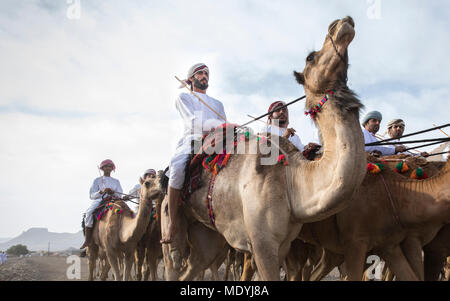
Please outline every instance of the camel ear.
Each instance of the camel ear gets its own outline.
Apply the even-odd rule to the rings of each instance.
[[[142,186],[144,182],[144,181],[141,176],[139,180],[139,181]]]
[[[305,79],[303,74],[298,72],[294,71],[294,75],[296,79],[299,84],[304,85],[305,83]]]

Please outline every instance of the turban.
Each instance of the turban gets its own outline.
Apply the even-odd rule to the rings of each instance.
[[[144,179],[146,174],[151,174],[156,176],[156,171],[153,169],[147,169],[142,175],[142,179]]]
[[[393,119],[395,120],[391,120],[387,125],[388,130],[389,129],[395,125],[398,124],[404,127],[405,127],[405,122],[401,119]]]
[[[268,113],[273,111],[287,104],[281,101],[277,101],[273,103],[269,106]],[[271,114],[268,117],[270,121],[271,115]],[[289,108],[285,107],[286,110],[289,110],[287,109]]]
[[[209,75],[209,69],[206,65],[202,63],[199,63],[194,65],[190,68],[189,69],[187,74],[187,78],[184,80],[182,81],[185,82],[187,84],[191,84],[191,82],[189,79],[197,73],[201,71],[207,71]],[[179,88],[183,88],[185,86],[181,85],[180,86]]]
[[[365,116],[362,122],[362,125],[365,126],[370,119],[375,119],[381,121],[382,119],[382,114],[380,112],[376,111],[371,111]]]
[[[108,159],[106,160],[105,160],[100,163],[100,167],[98,168],[102,169],[102,168],[107,165],[111,165],[113,166],[113,170],[114,170],[116,169],[115,165],[112,160]]]

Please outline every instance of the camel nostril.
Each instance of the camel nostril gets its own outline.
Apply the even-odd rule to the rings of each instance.
[[[147,188],[151,187],[150,186],[150,182],[145,182],[146,189]]]

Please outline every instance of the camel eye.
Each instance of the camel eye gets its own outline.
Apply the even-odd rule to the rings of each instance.
[[[306,60],[309,62],[313,61],[315,56],[315,53],[314,52],[308,55]]]

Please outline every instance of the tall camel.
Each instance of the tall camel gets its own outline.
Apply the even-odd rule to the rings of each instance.
[[[355,35],[354,24],[351,16],[335,21],[330,25],[322,49],[308,55],[303,73],[294,72],[297,81],[304,86],[306,97],[306,109],[313,110],[328,93],[328,100],[313,120],[323,134],[324,154],[320,160],[312,162],[305,160],[303,156],[287,139],[279,138],[279,147],[285,151],[289,165],[261,165],[262,154],[245,154],[232,156],[227,165],[216,178],[212,196],[215,219],[215,227],[211,225],[209,213],[205,205],[205,201],[209,185],[204,185],[192,194],[184,209],[189,209],[196,219],[222,235],[231,247],[242,252],[252,252],[261,280],[280,280],[280,266],[289,250],[291,241],[297,236],[303,223],[324,219],[344,209],[348,204],[355,190],[361,183],[364,177],[366,166],[363,137],[359,124],[359,109],[363,106],[347,86],[348,47]],[[181,256],[169,248],[185,248],[177,244],[180,240],[175,239],[168,249],[163,247],[166,269],[180,265]],[[162,212],[162,232],[167,231],[168,216]],[[208,183],[212,175],[203,172],[201,180],[203,184]],[[240,141],[247,146],[252,143],[257,145],[255,137],[248,141]],[[164,209],[167,202],[167,197],[162,204]],[[183,225],[178,225],[176,229],[183,229]],[[182,218],[177,219],[176,223],[182,222]],[[166,261],[175,261],[168,265]],[[334,88],[334,93],[328,92]]]
[[[313,244],[319,245],[331,251],[329,255],[333,253],[344,255],[347,275],[350,280],[361,280],[367,252],[371,251],[382,256],[399,280],[414,280],[423,279],[423,265],[417,261],[417,254],[425,244],[432,240],[441,227],[450,220],[450,164],[448,160],[443,169],[434,177],[420,181],[408,179],[387,169],[382,173],[392,198],[392,203],[388,196],[386,189],[380,176],[368,174],[354,196],[351,205],[334,216],[319,222],[304,225],[300,234],[300,238]],[[321,276],[328,274],[334,266],[328,266],[323,272]]]
[[[150,220],[150,214],[152,206],[152,200],[162,196],[162,192],[159,185],[154,185],[155,179],[149,179],[144,182],[141,180],[142,187],[141,190],[142,201],[135,217],[125,202],[119,200],[114,202],[114,209],[123,209],[120,214],[115,213],[115,210],[109,210],[101,220],[95,223],[93,231],[93,243],[89,246],[90,250],[90,261],[94,262],[98,257],[99,248],[105,250],[109,263],[113,271],[114,277],[116,281],[120,280],[120,275],[119,260],[125,256],[124,265],[123,280],[129,280],[133,263],[134,254],[137,244],[144,234]],[[150,187],[153,189],[144,189]]]

